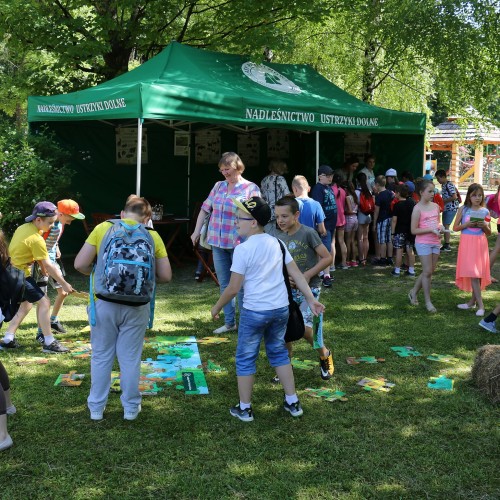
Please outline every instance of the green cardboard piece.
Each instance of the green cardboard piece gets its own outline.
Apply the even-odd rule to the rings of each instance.
[[[460,361],[459,359],[451,356],[452,355],[446,354],[443,355],[434,353],[427,357],[428,360],[447,363],[452,364],[454,364]]]
[[[344,402],[348,400],[345,396],[345,393],[340,391],[324,387],[321,388],[306,388],[305,391],[308,396],[323,399],[326,401],[331,402],[339,401]]]
[[[444,376],[438,377],[430,377],[427,387],[431,389],[440,390],[452,391],[454,383],[453,379],[450,379]]]
[[[316,367],[317,367],[318,363],[317,361],[307,360],[300,360],[296,358],[292,358],[291,363],[293,367],[297,369],[308,370],[312,370]]]
[[[395,346],[390,348],[399,356],[402,357],[408,357],[415,356],[413,357],[421,356],[421,353],[415,350],[415,348],[411,346]]]

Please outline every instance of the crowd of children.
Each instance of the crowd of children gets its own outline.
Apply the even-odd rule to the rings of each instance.
[[[296,392],[291,364],[292,344],[285,341],[291,299],[299,306],[304,320],[304,338],[318,354],[321,378],[328,381],[334,374],[333,350],[327,347],[322,327],[324,307],[319,301],[322,286],[331,288],[337,247],[339,251],[338,270],[367,265],[371,226],[375,257],[372,263],[377,266],[392,266],[391,276],[416,276],[414,248],[423,269],[408,294],[411,305],[418,306],[418,293],[422,290],[427,312],[437,312],[431,300],[431,284],[441,251],[450,251],[450,226],[454,220],[453,231],[461,232],[456,269],[456,287],[471,294],[470,301],[456,306],[460,309],[476,309],[477,317],[486,315],[481,293],[492,281],[487,237],[491,234],[490,217],[482,185],[471,184],[463,205],[459,207],[459,192],[440,169],[435,178],[443,188],[439,198],[431,175],[414,181],[410,173],[402,173],[403,182],[398,181],[396,170],[391,168],[376,178],[373,173],[375,158],[371,156],[356,177],[354,172],[358,165],[352,158],[337,172],[327,165],[319,166],[317,182],[312,189],[304,176],[296,176],[291,183],[292,193],[279,198],[271,180],[267,190],[273,194],[272,207],[260,196],[234,200],[237,210],[235,229],[242,242],[235,247],[228,284],[211,311],[213,318],[218,319],[220,311],[243,290],[243,297],[239,313],[236,362],[239,402],[229,410],[231,415],[245,422],[253,420],[252,394],[260,343],[264,342],[269,363],[277,370],[274,381],[282,384],[284,392],[283,408],[294,417],[302,416],[303,411]],[[105,295],[100,274],[109,273],[110,293],[126,287],[123,272],[103,265],[112,250],[123,251],[109,234],[131,235],[139,230],[141,239],[133,239],[131,257],[106,262],[120,262],[120,266],[136,266],[125,274],[138,278],[150,273],[149,294],[155,282],[168,282],[171,278],[171,270],[164,244],[156,232],[145,227],[151,217],[151,207],[145,199],[131,194],[119,220],[102,223],[93,230],[75,260],[75,269],[89,275],[97,258],[97,265],[91,281],[94,287],[89,312],[93,353],[91,363],[91,389],[88,402],[91,420],[102,420],[110,384],[110,373],[116,353],[122,372],[122,402],[126,421],[136,419],[141,409],[138,381],[144,332],[151,315],[150,302],[154,303],[154,293],[132,303],[128,298]],[[65,329],[59,319],[59,312],[66,296],[75,291],[65,279],[58,244],[66,224],[85,217],[74,200],[62,200],[56,205],[46,201],[36,204],[32,213],[14,233],[9,246],[0,232],[0,257],[4,268],[10,259],[13,265],[25,272],[24,293],[17,312],[12,318],[0,344],[1,349],[20,348],[14,334],[34,303],[37,307],[38,332],[36,339],[46,353],[64,353],[69,351],[55,339],[53,332],[65,333]],[[16,411],[10,400],[10,381],[4,368],[0,363],[0,450],[10,447],[13,442],[7,431],[6,416]],[[497,334],[495,322],[500,311],[498,305],[479,325]],[[47,287],[48,282],[58,292],[51,315]],[[293,290],[289,300],[287,280]],[[272,169],[274,177],[284,170]],[[287,193],[286,182],[279,193]]]

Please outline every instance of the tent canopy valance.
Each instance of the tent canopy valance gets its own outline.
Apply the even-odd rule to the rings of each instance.
[[[352,131],[372,133],[411,134],[425,134],[425,114],[394,111],[373,106],[363,102],[337,87],[307,65],[255,64],[244,56],[210,52],[172,42],[160,54],[133,70],[97,86],[73,93],[50,96],[30,96],[28,102],[28,121],[34,122],[94,120],[139,119],[174,120],[220,124],[232,124],[247,127],[261,126],[316,131]]]

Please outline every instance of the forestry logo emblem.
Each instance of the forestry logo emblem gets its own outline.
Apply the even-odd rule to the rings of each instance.
[[[262,64],[258,65],[252,62],[247,62],[242,65],[242,70],[245,75],[253,81],[268,88],[278,91],[291,94],[301,94],[301,89],[287,78],[275,70]]]

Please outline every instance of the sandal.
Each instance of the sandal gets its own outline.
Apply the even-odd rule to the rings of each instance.
[[[437,312],[436,308],[434,307],[432,303],[427,303],[426,306],[427,311],[432,314]]]
[[[418,299],[412,295],[412,291],[411,289],[408,293],[408,297],[411,305],[413,306],[417,306],[418,304]]]

